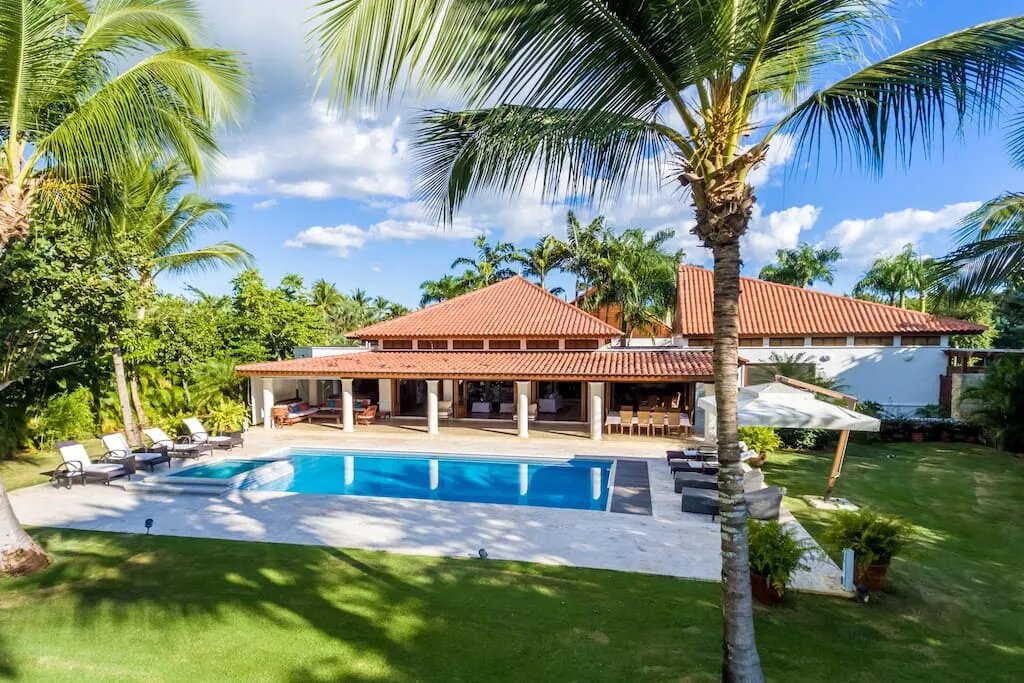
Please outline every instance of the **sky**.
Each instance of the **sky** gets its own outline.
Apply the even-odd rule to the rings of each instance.
[[[347,293],[357,288],[414,307],[419,302],[419,283],[445,275],[455,257],[473,255],[472,239],[479,234],[528,246],[547,233],[564,237],[566,205],[542,202],[539,192],[527,190],[517,197],[474,196],[447,230],[440,227],[417,199],[409,146],[410,120],[419,108],[443,101],[428,98],[384,111],[366,111],[343,117],[330,112],[315,87],[316,72],[307,41],[310,2],[200,0],[212,44],[242,52],[251,72],[253,97],[240,123],[221,133],[222,159],[208,172],[200,191],[233,206],[230,228],[208,238],[232,240],[250,250],[262,275],[273,285],[286,273],[298,273],[309,283],[322,277]],[[802,243],[839,247],[843,254],[834,285],[819,288],[846,294],[875,257],[895,252],[910,242],[924,255],[941,256],[954,244],[957,221],[983,201],[1007,190],[1024,188],[1024,173],[1010,165],[1004,146],[1005,131],[996,128],[986,131],[968,130],[962,141],[952,137],[928,158],[918,154],[909,169],[889,165],[882,178],[827,162],[814,168],[794,158],[794,139],[776,138],[765,165],[751,176],[758,199],[750,231],[743,241],[744,273],[752,276],[780,250]],[[887,54],[973,24],[1024,11],[1022,0],[898,0],[895,26],[885,47]],[[693,220],[689,202],[671,183],[577,212],[585,219],[601,213],[614,228],[673,229],[689,263],[710,266],[710,255],[688,232]],[[186,283],[211,293],[228,293],[233,272],[219,271],[161,282],[168,291],[184,292]]]

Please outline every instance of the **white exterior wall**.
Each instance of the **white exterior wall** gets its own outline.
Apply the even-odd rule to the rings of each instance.
[[[770,355],[783,356],[803,354],[816,363],[820,374],[835,378],[843,385],[842,390],[864,400],[876,401],[891,411],[911,412],[920,407],[939,402],[939,377],[945,373],[947,360],[942,346],[923,347],[832,347],[740,348],[740,356],[751,363],[771,363]]]

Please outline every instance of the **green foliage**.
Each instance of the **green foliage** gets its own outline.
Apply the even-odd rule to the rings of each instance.
[[[991,296],[972,296],[964,297],[949,292],[929,299],[928,312],[937,315],[978,323],[987,327],[986,331],[979,334],[970,334],[950,335],[950,346],[957,348],[988,348],[994,344],[999,333],[996,324],[996,311],[998,304]]]
[[[79,387],[73,391],[60,393],[49,398],[40,412],[30,423],[32,437],[38,446],[49,449],[57,441],[69,439],[79,439],[93,435],[96,426],[92,406],[92,396],[86,387]]]
[[[996,336],[991,344],[997,348],[1024,348],[1024,289],[1018,281],[998,297],[995,307],[994,320],[994,332]]]
[[[747,444],[748,448],[758,453],[765,452],[769,453],[776,452],[782,445],[782,441],[775,429],[768,427],[739,427],[739,438]]]
[[[784,593],[793,573],[799,569],[807,569],[805,559],[811,551],[810,545],[795,538],[784,525],[775,520],[761,522],[747,519],[750,570],[766,579],[780,595]]]
[[[195,366],[192,372],[192,381],[190,385],[190,391],[193,405],[200,411],[209,410],[225,401],[240,401],[242,397],[242,389],[244,378],[235,372],[235,361],[227,356],[204,361]]]
[[[907,521],[899,517],[881,514],[867,507],[854,511],[837,511],[830,525],[824,533],[823,540],[827,547],[835,553],[840,553],[846,547],[854,550],[858,565],[889,562],[914,536],[913,526]]]
[[[798,247],[791,249],[783,249],[776,252],[777,264],[769,264],[763,267],[758,275],[760,279],[798,287],[811,287],[817,280],[832,284],[834,280],[835,264],[843,258],[837,247],[816,249],[807,243],[801,243]]]
[[[208,404],[203,413],[204,427],[215,432],[229,432],[241,430],[248,417],[246,405],[238,401],[223,398],[218,403]]]
[[[892,256],[885,256],[877,258],[856,284],[853,291],[854,296],[874,300],[879,297],[887,304],[906,307],[909,293],[918,294],[917,307],[922,311],[926,310],[926,295],[942,278],[941,267],[932,259],[920,257],[915,251],[912,244],[907,244],[900,252]]]
[[[837,433],[832,430],[805,428],[779,428],[778,435],[784,447],[788,449],[803,450],[821,450],[835,441]]]
[[[1024,452],[1024,357],[1009,355],[1003,357],[987,370],[982,383],[964,391],[963,398],[977,400],[980,406],[971,413],[971,420],[981,424],[1000,449],[1016,452]]]

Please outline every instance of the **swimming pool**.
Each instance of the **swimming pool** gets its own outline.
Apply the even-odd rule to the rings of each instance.
[[[247,478],[239,487],[252,491],[279,491],[306,494],[362,496],[487,503],[593,510],[605,510],[608,504],[613,461],[597,459],[504,459],[424,454],[376,453],[293,449],[281,455],[278,467],[283,474],[272,478],[258,476]]]
[[[248,472],[258,467],[268,464],[268,460],[225,460],[217,462],[190,466],[169,474],[170,477],[183,478],[193,478],[215,480],[229,480],[240,474]]]

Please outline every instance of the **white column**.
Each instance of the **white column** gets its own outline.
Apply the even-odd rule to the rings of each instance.
[[[590,438],[597,441],[602,440],[602,435],[603,423],[605,418],[603,405],[604,401],[604,382],[588,382],[590,398]]]
[[[439,380],[426,380],[428,393],[427,396],[427,418],[428,434],[439,434],[438,421],[438,400]]]
[[[343,432],[354,432],[354,418],[353,379],[341,379],[342,389],[342,410]]]
[[[250,421],[250,425],[254,426],[263,422],[263,413],[264,409],[263,402],[263,382],[262,378],[250,377],[250,404],[251,410]]]
[[[530,381],[516,381],[517,393],[517,406],[518,436],[521,438],[529,438],[529,429],[528,425],[529,419],[530,385]]]
[[[318,380],[314,379],[309,379],[307,382],[307,400],[311,406],[319,403],[318,394]]]
[[[273,429],[273,408],[275,399],[274,394],[274,382],[272,378],[265,378],[262,380],[263,388],[263,413],[264,427],[267,429]]]

